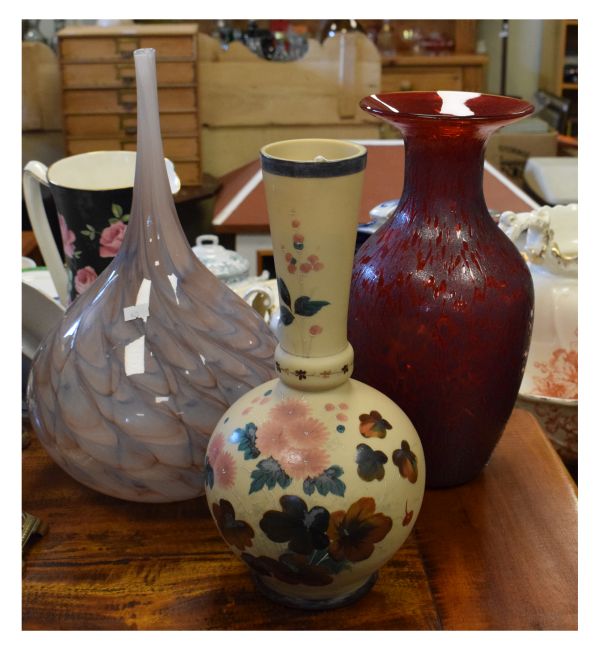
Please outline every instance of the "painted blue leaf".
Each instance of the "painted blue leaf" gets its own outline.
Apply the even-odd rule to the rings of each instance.
[[[291,299],[289,291],[285,283],[282,278],[277,277],[277,284],[281,301],[291,309]]]
[[[284,489],[290,485],[292,480],[285,472],[276,460],[270,457],[259,462],[256,469],[251,474],[252,481],[250,487],[249,494],[259,491],[266,486],[270,491],[278,484]]]
[[[312,300],[307,296],[301,296],[294,302],[294,312],[299,315],[304,316],[312,316],[319,312],[324,307],[330,304],[328,301],[322,301]]]
[[[263,488],[267,479],[267,476],[263,474],[255,476],[256,471],[251,474],[254,478],[252,482],[250,487],[249,494],[259,491]]]
[[[214,471],[209,461],[207,455],[205,458],[205,483],[208,487],[212,489],[214,485]]]
[[[294,316],[288,308],[284,305],[280,305],[280,314],[281,322],[286,326],[291,324],[294,320]]]
[[[311,495],[314,493],[315,489],[315,480],[311,478],[308,478],[304,480],[303,485],[303,490],[307,495]]]
[[[346,489],[345,483],[339,477],[344,473],[341,466],[333,465],[317,477],[310,477],[306,479],[303,484],[303,490],[307,495],[312,495],[316,489],[320,495],[325,496],[330,493],[337,496],[343,497]]]
[[[238,445],[238,450],[244,452],[244,459],[247,460],[257,458],[260,454],[260,452],[256,445],[256,432],[257,428],[254,423],[251,422],[246,424],[245,428],[236,428],[232,433],[229,439],[230,442]]]

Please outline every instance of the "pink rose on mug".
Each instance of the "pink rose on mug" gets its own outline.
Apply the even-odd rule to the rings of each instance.
[[[79,295],[80,294],[84,293],[89,287],[97,278],[97,274],[95,270],[90,266],[86,266],[78,270],[75,276],[74,282],[76,291]]]
[[[74,253],[74,244],[76,237],[73,231],[68,228],[65,219],[63,215],[59,213],[58,216],[60,230],[64,253],[67,258],[72,258]]]
[[[100,257],[106,258],[113,257],[117,254],[121,246],[127,226],[122,221],[118,221],[103,229],[100,239],[99,241],[100,245],[99,253]]]

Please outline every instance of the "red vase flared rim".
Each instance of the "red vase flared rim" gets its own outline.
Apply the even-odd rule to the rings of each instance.
[[[360,102],[360,107],[367,112],[392,121],[415,118],[426,119],[494,121],[515,120],[531,114],[535,107],[527,101],[507,96],[459,91],[440,91],[404,91],[374,94],[363,98]]]

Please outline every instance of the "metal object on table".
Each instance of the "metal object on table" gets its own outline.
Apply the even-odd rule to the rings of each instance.
[[[47,524],[37,517],[26,512],[22,512],[22,551],[23,553],[28,543],[33,535],[42,536],[47,532],[48,528]]]

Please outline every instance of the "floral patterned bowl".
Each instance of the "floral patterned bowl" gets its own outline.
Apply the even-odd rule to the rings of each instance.
[[[525,257],[533,277],[535,293],[535,312],[530,350],[517,405],[530,411],[538,418],[551,442],[569,468],[576,466],[578,451],[578,308],[578,205],[571,204],[566,206],[543,207],[528,213],[504,212],[500,218],[499,227],[509,236]]]

